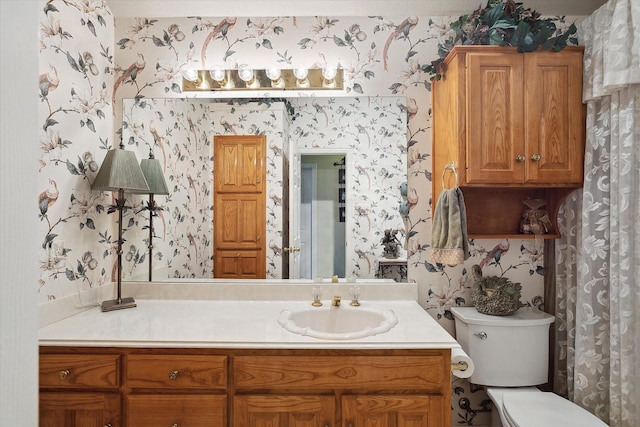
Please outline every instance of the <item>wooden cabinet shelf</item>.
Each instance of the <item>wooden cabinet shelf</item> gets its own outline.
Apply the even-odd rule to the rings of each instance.
[[[458,185],[464,194],[468,220],[468,233],[471,238],[536,237],[520,233],[520,219],[526,207],[523,202],[528,199],[544,199],[552,225],[543,238],[558,238],[557,215],[561,203],[572,190],[582,186],[585,133],[585,109],[582,103],[582,66],[583,48],[568,47],[559,52],[544,52],[518,53],[516,48],[489,46],[455,46],[444,62],[445,72],[442,80],[434,81],[432,89],[433,119],[433,203],[434,209],[442,189]],[[444,168],[449,164],[455,164],[458,179]]]

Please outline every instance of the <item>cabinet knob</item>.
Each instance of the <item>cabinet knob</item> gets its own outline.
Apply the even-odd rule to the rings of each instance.
[[[539,161],[541,158],[542,157],[538,154],[534,154],[531,156],[531,160],[534,161]]]
[[[69,376],[70,372],[69,370],[63,370],[59,372],[59,379],[63,380],[67,378]]]
[[[112,427],[112,424],[110,423],[108,423],[103,426],[105,427]]]
[[[179,375],[179,371],[178,370],[174,370],[170,372],[169,375],[168,375],[171,380],[175,380],[177,379]]]
[[[242,257],[241,256],[241,253],[238,252],[236,256],[238,258]]]
[[[521,154],[520,154],[516,156],[516,161],[520,162],[524,162],[525,160],[525,156]]]

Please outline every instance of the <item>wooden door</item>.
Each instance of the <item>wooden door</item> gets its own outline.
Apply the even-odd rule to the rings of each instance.
[[[214,141],[214,246],[214,278],[266,278],[266,184],[265,155],[266,137],[262,135],[258,136],[244,135],[246,136],[215,136]]]
[[[118,393],[67,392],[41,392],[39,396],[39,427],[103,427],[108,425],[112,427],[120,427],[120,397]]]
[[[280,395],[243,395],[234,397],[234,427],[322,427],[335,425],[335,398],[331,396],[302,396]]]
[[[523,182],[524,172],[524,156],[525,152],[524,145],[524,132],[522,120],[524,109],[522,82],[523,82],[523,64],[522,55],[498,53],[467,53],[466,86],[466,112],[468,119],[466,142],[466,184],[495,183],[514,183]]]
[[[582,103],[582,51],[569,50],[561,52],[538,52],[523,55],[525,67],[525,109],[526,171],[525,180],[530,183],[569,184],[581,185],[583,180],[583,157],[585,133],[584,107]]]
[[[438,427],[443,426],[444,418],[442,400],[442,396],[412,395],[361,395],[357,396],[343,396],[343,426],[370,427],[389,426],[406,427]]]

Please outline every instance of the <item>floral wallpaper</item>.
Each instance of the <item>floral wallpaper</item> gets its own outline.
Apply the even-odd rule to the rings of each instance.
[[[224,127],[225,116],[235,125],[243,123],[242,131],[267,132],[299,138],[300,144],[315,144],[297,132],[324,133],[318,140],[329,141],[341,132],[353,139],[354,149],[363,150],[371,157],[396,163],[406,154],[409,214],[403,221],[408,259],[408,280],[419,283],[419,303],[453,334],[451,305],[470,305],[471,265],[481,264],[484,274],[503,275],[523,284],[523,300],[530,305],[541,305],[543,292],[543,243],[535,240],[472,240],[471,257],[465,265],[453,267],[429,264],[425,255],[430,244],[431,190],[431,170],[431,121],[430,80],[422,68],[438,57],[438,43],[447,37],[450,23],[458,17],[436,16],[399,17],[377,16],[341,17],[206,17],[114,19],[104,0],[42,0],[40,35],[40,78],[38,88],[41,128],[38,180],[41,192],[34,196],[38,203],[40,267],[39,300],[41,304],[113,281],[115,275],[116,220],[106,212],[113,201],[111,193],[91,192],[90,185],[107,150],[119,144],[126,131],[137,136],[123,139],[124,147],[137,150],[139,160],[151,150],[163,163],[172,188],[185,187],[188,191],[157,198],[161,204],[176,202],[179,206],[163,212],[157,229],[158,240],[175,241],[171,251],[163,250],[157,261],[171,273],[185,277],[211,268],[211,260],[198,249],[210,245],[201,225],[210,223],[210,188],[189,181],[189,173],[210,174],[206,151],[211,149],[211,139],[188,125],[189,121],[210,121]],[[204,104],[178,117],[167,116],[123,127],[123,99],[137,99],[140,104],[152,98],[182,98],[181,72],[186,68],[234,67],[247,62],[256,68],[337,65],[346,70],[346,90],[329,93],[331,99],[346,98],[328,108],[291,120],[244,123],[242,113],[215,112],[207,119]],[[355,103],[354,96],[373,97],[401,96],[407,100],[401,107],[406,123],[406,146],[386,137],[385,130],[398,131],[399,116],[386,110],[395,125],[373,131],[370,119],[358,115],[364,106]],[[483,392],[470,386],[466,380],[453,379],[453,423],[459,425],[487,424],[490,406]],[[145,242],[135,234],[146,225],[141,196],[131,197],[125,223],[125,256],[128,260],[127,274],[136,275],[143,271]],[[384,197],[395,194],[391,181],[383,177],[382,186],[360,195],[356,205],[366,209],[354,214],[355,227],[380,230],[400,217],[390,208],[371,210],[365,203],[377,204]],[[189,229],[195,241],[176,235],[173,226],[190,220],[184,204],[197,204],[203,211]],[[197,151],[197,162],[185,171],[178,168],[180,157]],[[371,173],[366,163],[359,163],[358,181],[366,187]],[[362,251],[368,257],[376,253],[378,240],[370,235]],[[264,97],[266,93],[233,93],[236,98]],[[192,269],[182,270],[183,256],[196,260]],[[574,20],[556,18],[559,27]],[[293,95],[307,97],[320,95],[312,92]],[[217,93],[205,95],[224,99],[227,95]],[[188,94],[192,99],[205,96]],[[359,274],[366,274],[361,264]]]

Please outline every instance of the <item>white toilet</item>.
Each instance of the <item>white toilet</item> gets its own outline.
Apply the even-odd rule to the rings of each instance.
[[[524,308],[509,316],[492,316],[479,313],[474,307],[452,307],[451,311],[455,317],[456,339],[472,360],[475,368],[469,380],[473,384],[485,386],[487,393],[492,400],[496,410],[492,411],[492,427],[566,427],[570,426],[591,427],[607,427],[605,423],[581,407],[553,393],[540,391],[535,385],[547,383],[549,344],[549,328],[555,317],[536,309]]]

